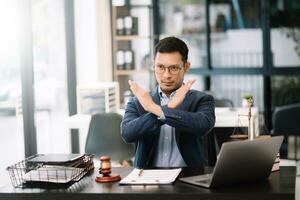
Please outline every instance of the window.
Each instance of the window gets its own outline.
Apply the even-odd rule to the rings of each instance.
[[[300,24],[298,19],[300,18],[300,2],[296,0],[287,1],[281,0],[273,0],[271,6],[271,48],[273,56],[273,63],[274,67],[300,67],[300,42],[299,44],[300,36]]]
[[[34,83],[35,111],[35,120],[37,139],[37,149],[38,153],[66,153],[70,152],[70,135],[66,134],[65,120],[68,115],[67,81],[66,66],[66,57],[64,17],[64,1],[58,0],[34,0],[32,3],[32,17],[33,39]]]
[[[1,29],[0,34],[0,104],[0,155],[1,159],[0,166],[0,175],[2,178],[0,180],[0,187],[3,183],[1,180],[6,180],[3,177],[8,177],[6,167],[24,158],[24,139],[23,126],[22,103],[20,61],[20,55],[19,51],[20,47],[19,41],[20,37],[19,33],[20,21],[19,9],[18,4],[18,0],[13,0],[9,1],[0,1],[0,25]]]

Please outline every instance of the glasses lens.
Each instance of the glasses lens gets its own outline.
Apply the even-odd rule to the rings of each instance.
[[[172,66],[170,67],[169,68],[171,73],[173,74],[177,74],[179,72],[180,68],[181,67],[176,66]]]
[[[154,68],[155,72],[160,73],[158,74],[163,73],[164,73],[165,69],[164,66],[158,65],[157,64]]]
[[[165,72],[167,68],[169,72],[170,73],[174,75],[178,74],[180,70],[181,70],[183,65],[178,65],[177,67],[177,65],[166,67],[162,65],[155,65],[154,69],[156,73],[161,74]]]

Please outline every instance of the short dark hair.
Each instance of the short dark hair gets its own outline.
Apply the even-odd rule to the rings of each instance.
[[[155,49],[154,55],[155,57],[158,52],[161,53],[166,53],[179,52],[182,58],[182,60],[183,62],[187,62],[188,58],[188,48],[185,42],[178,38],[174,37],[166,37],[158,42],[158,44],[156,44]]]

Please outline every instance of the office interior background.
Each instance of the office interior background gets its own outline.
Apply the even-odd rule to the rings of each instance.
[[[78,87],[98,84],[115,81],[119,83],[120,108],[124,107],[129,88],[127,82],[128,78],[138,81],[145,89],[152,90],[156,84],[151,67],[153,56],[153,48],[159,39],[168,36],[176,36],[187,42],[190,51],[189,58],[191,69],[186,78],[197,78],[193,88],[210,93],[217,99],[229,99],[233,107],[241,107],[243,96],[250,94],[254,97],[254,104],[260,111],[261,133],[268,134],[273,129],[272,116],[276,107],[293,104],[300,102],[300,1],[296,0],[149,0],[11,0],[0,0],[0,7],[0,154],[1,158],[0,169],[0,176],[8,176],[5,167],[26,157],[38,153],[67,153],[79,151],[79,132],[68,130],[67,121],[69,116],[78,113]],[[136,33],[130,33],[132,37],[121,31],[118,22],[128,15],[134,23]],[[125,59],[121,58],[124,53]]]

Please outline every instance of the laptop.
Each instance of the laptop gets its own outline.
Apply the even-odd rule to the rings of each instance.
[[[215,167],[212,174],[207,174],[180,178],[181,181],[191,184],[207,188],[212,188],[222,186],[230,185],[238,183],[247,182],[266,179],[270,174],[275,160],[278,153],[283,140],[283,136],[277,136],[264,139],[250,140],[223,143],[222,147],[219,154]]]

